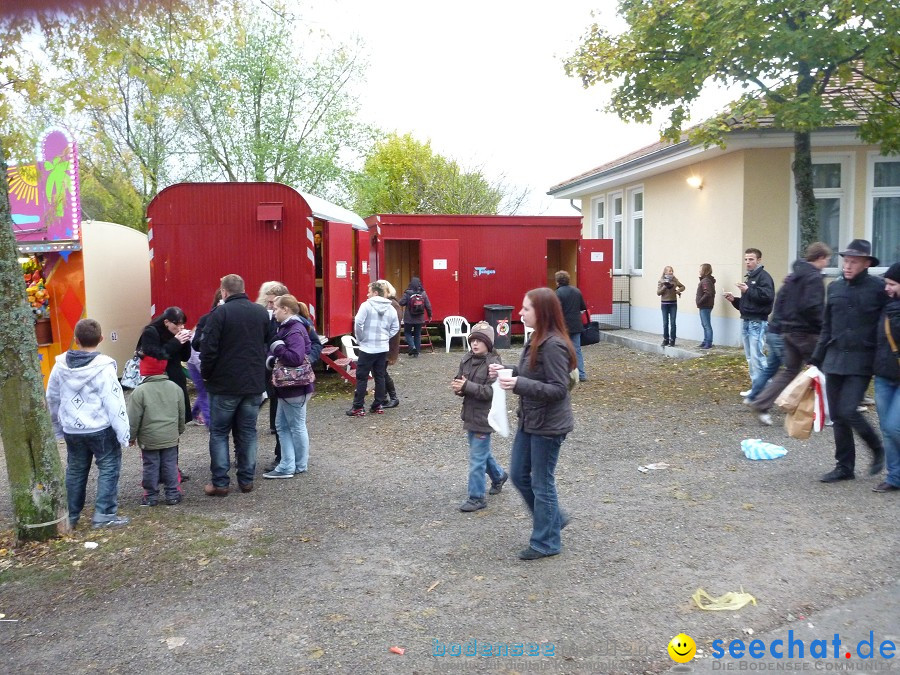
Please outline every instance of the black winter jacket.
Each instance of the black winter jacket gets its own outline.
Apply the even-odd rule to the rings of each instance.
[[[884,281],[871,275],[865,270],[851,280],[837,279],[828,286],[822,330],[810,362],[818,366],[827,374],[871,376],[877,340],[876,329],[888,298],[884,291]]]
[[[211,394],[238,396],[261,394],[266,390],[266,370],[265,365],[268,346],[275,337],[271,328],[268,313],[262,306],[250,301],[244,292],[228,296],[225,302],[209,315],[203,332],[201,355],[201,373]]]
[[[556,292],[557,296],[560,301],[567,329],[570,335],[583,333],[584,327],[581,316],[581,312],[587,309],[587,307],[582,294],[578,288],[567,284],[558,286]]]
[[[886,305],[876,328],[877,338],[877,345],[874,363],[874,375],[896,381],[900,380],[900,365],[898,361],[900,354],[893,351],[885,331],[885,319],[889,320],[890,330],[894,341],[900,348],[900,299],[890,299]]]
[[[783,285],[777,293],[773,315],[777,315],[782,333],[798,333],[818,335],[822,327],[825,299],[825,286],[820,270],[806,260],[798,260],[793,263],[793,272],[785,278]]]
[[[739,297],[734,298],[732,305],[739,310],[742,319],[747,320],[766,321],[772,311],[775,295],[774,282],[770,274],[766,272],[763,265],[758,265],[755,269],[747,273],[745,280],[748,286],[747,290]]]
[[[493,396],[492,381],[489,375],[489,364],[502,364],[501,357],[495,351],[484,355],[479,356],[469,352],[462,358],[456,378],[465,376],[466,380],[461,391],[458,396],[464,397],[461,414],[464,430],[479,433],[492,433],[493,429],[488,422],[488,416],[492,403]]]
[[[187,380],[181,363],[188,361],[191,355],[191,342],[180,343],[170,331],[165,327],[163,318],[158,318],[145,327],[138,344],[138,351],[147,356],[161,360],[167,360],[166,373],[169,379],[180,387],[183,393],[186,410],[186,421],[192,421],[191,405],[187,389]]]
[[[518,367],[514,369],[514,375],[518,378],[514,390],[520,397],[518,409],[519,428],[528,433],[544,436],[556,436],[569,433],[574,429],[574,422],[569,391],[570,355],[565,340],[555,335],[549,335],[540,346],[534,369],[529,368],[529,363],[533,340],[529,341],[522,354]]]

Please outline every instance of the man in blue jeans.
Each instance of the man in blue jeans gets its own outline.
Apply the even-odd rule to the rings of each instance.
[[[237,482],[242,492],[253,491],[257,449],[257,418],[267,376],[265,364],[268,346],[274,337],[266,308],[250,301],[245,292],[243,278],[230,273],[221,279],[221,292],[224,303],[213,310],[205,324],[201,355],[201,373],[206,383],[210,402],[209,439],[211,482],[205,488],[205,495],[222,497],[228,495],[230,460],[228,435],[233,429],[237,462]]]
[[[748,364],[751,383],[759,377],[765,367],[765,348],[768,316],[772,310],[775,296],[773,279],[760,263],[762,256],[760,249],[748,248],[744,254],[744,262],[746,270],[745,281],[735,284],[742,294],[737,297],[727,291],[723,296],[741,313],[743,346]],[[752,389],[752,384],[751,388],[739,394],[743,397],[747,397]]]

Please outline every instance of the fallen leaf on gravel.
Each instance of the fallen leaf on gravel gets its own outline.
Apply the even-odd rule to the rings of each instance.
[[[440,580],[436,580],[427,590],[427,592],[430,592],[436,588],[442,581]]]
[[[483,581],[485,577],[482,575],[478,575],[472,578],[476,581]]]
[[[197,561],[199,566],[205,566],[209,564],[211,560],[203,558]]]
[[[72,562],[72,566],[78,567],[82,565],[84,561],[78,560]]]
[[[169,650],[174,649],[183,646],[186,642],[186,637],[171,637],[164,640]]]
[[[751,503],[742,503],[742,508],[749,511],[754,509],[754,505]]]
[[[311,649],[309,653],[310,658],[317,659],[321,658],[325,654],[324,650],[318,647],[314,647],[316,648]]]

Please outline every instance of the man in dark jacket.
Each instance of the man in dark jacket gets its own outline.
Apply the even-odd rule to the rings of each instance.
[[[870,475],[879,474],[884,466],[884,450],[881,440],[868,422],[857,409],[867,389],[873,373],[877,326],[887,299],[882,280],[869,275],[868,268],[878,264],[878,259],[871,255],[871,243],[865,240],[852,240],[847,250],[838,253],[843,257],[842,268],[843,276],[828,287],[822,329],[816,348],[809,362],[818,367],[826,374],[826,394],[834,430],[836,467],[822,477],[820,481],[829,483],[854,478],[855,457],[854,430],[861,436],[873,453]]]
[[[554,275],[557,286],[556,294],[560,301],[569,336],[575,348],[577,359],[577,365],[580,381],[587,381],[581,347],[581,336],[585,329],[582,319],[582,312],[588,309],[579,288],[570,285],[571,277],[567,271],[561,270]]]
[[[812,354],[822,327],[825,293],[822,272],[831,259],[832,250],[823,242],[815,242],[807,248],[805,258],[794,262],[793,271],[784,281],[783,285],[776,295],[773,316],[777,315],[783,344],[782,351],[783,370],[772,378],[765,387],[753,400],[750,407],[758,413],[761,422],[770,426],[772,422],[768,412],[778,395],[796,376]]]
[[[244,291],[244,281],[239,275],[229,274],[221,279],[223,304],[210,314],[204,330],[200,369],[210,397],[209,443],[212,479],[204,492],[210,496],[224,496],[228,494],[230,464],[228,442],[228,435],[233,427],[237,462],[237,481],[242,492],[250,492],[253,488],[257,448],[257,417],[265,386],[266,372],[265,365],[268,345],[274,337],[266,309],[258,304],[251,302]]]
[[[724,293],[724,298],[740,311],[742,322],[742,336],[745,355],[748,363],[751,382],[757,378],[765,367],[765,358],[764,351],[768,317],[772,310],[775,295],[773,279],[760,263],[762,256],[760,249],[748,248],[744,254],[744,261],[747,272],[744,282],[737,283],[736,287],[742,292],[741,296],[736,297],[731,293]],[[748,389],[740,395],[746,396],[752,391]]]

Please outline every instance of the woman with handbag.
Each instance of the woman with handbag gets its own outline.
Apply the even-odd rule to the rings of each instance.
[[[278,403],[275,423],[281,449],[281,460],[273,470],[263,474],[266,479],[292,478],[296,474],[307,472],[309,448],[309,439],[306,423],[307,404],[314,391],[314,376],[309,358],[311,343],[307,329],[300,319],[300,307],[296,298],[289,294],[276,297],[274,301],[274,317],[279,325],[276,338],[270,346],[267,366],[272,368],[272,383]]]
[[[884,309],[879,324],[877,346],[873,370],[875,375],[875,398],[884,445],[887,474],[884,481],[871,489],[879,493],[900,491],[900,262],[893,264],[885,274],[885,291],[890,298]]]
[[[661,299],[661,307],[663,323],[663,339],[662,346],[675,346],[676,338],[677,300],[686,287],[675,277],[673,267],[665,266],[657,285],[657,294]]]
[[[527,292],[519,315],[526,327],[534,328],[534,333],[524,349],[518,367],[513,369],[512,375],[498,373],[504,366],[492,363],[488,369],[498,380],[501,388],[519,394],[518,429],[513,443],[509,474],[533,516],[533,526],[529,547],[517,554],[521,560],[531,560],[556,555],[561,551],[561,530],[567,525],[569,518],[559,506],[554,473],[562,443],[575,426],[570,397],[570,375],[577,365],[575,350],[569,337],[558,297],[550,288],[539,288]]]

